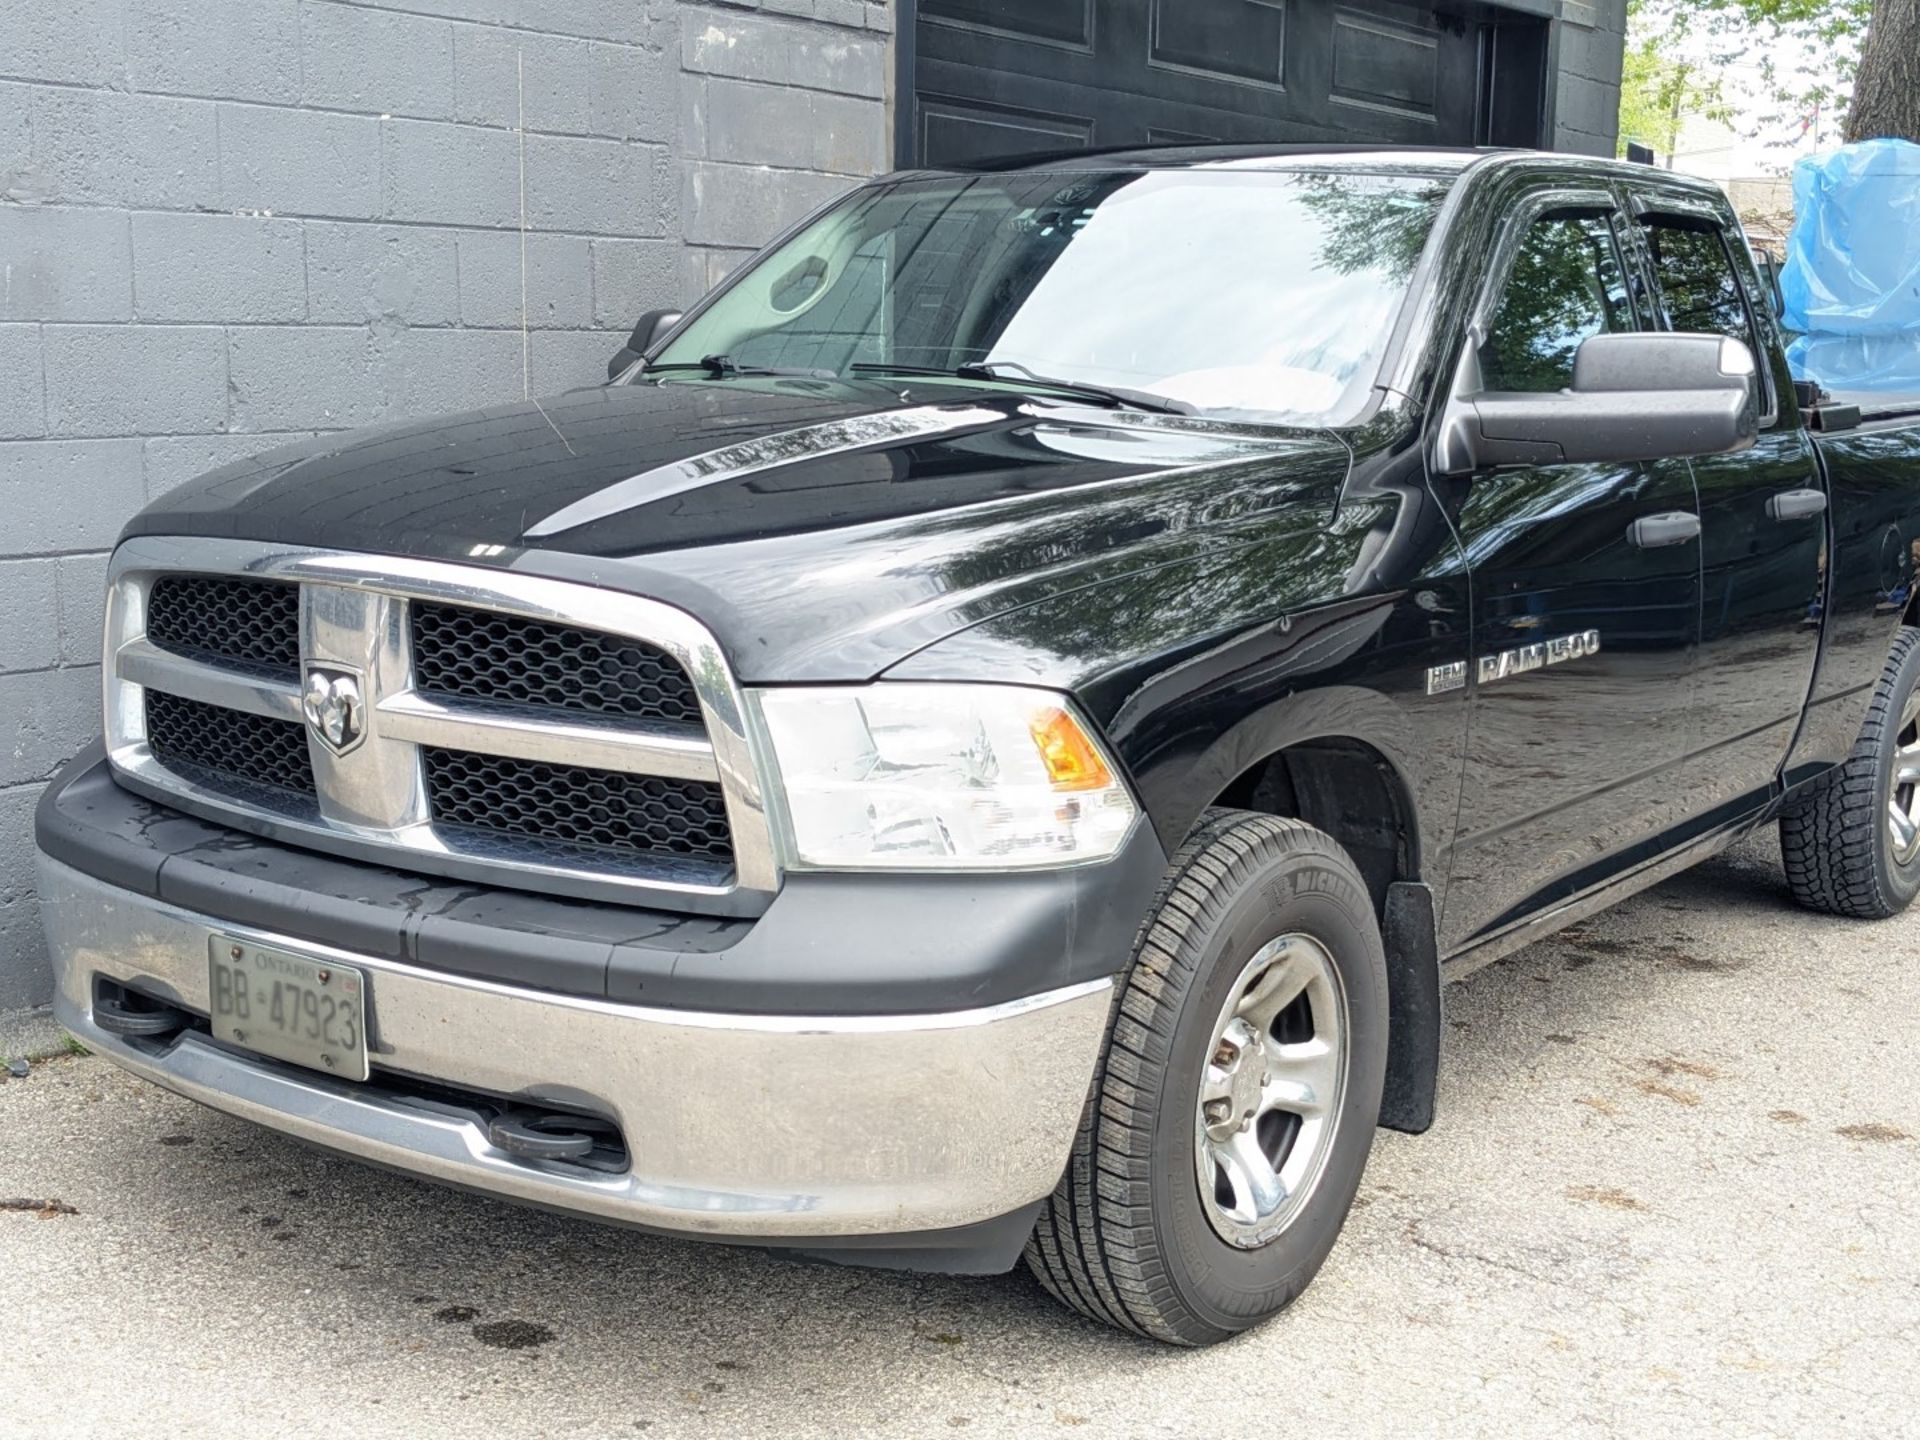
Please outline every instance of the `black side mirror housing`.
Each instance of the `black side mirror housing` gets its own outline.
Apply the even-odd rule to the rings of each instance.
[[[1435,457],[1439,473],[1462,473],[1504,465],[1583,463],[1625,463],[1735,452],[1751,447],[1758,433],[1754,356],[1739,340],[1711,334],[1648,332],[1593,336],[1579,346],[1569,389],[1547,393],[1479,392],[1454,396]]]
[[[642,313],[626,345],[609,360],[607,373],[609,380],[614,379],[636,361],[642,358],[679,323],[684,313],[677,310],[657,309]]]

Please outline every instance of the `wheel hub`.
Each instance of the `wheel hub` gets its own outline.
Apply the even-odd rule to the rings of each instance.
[[[1253,1249],[1269,1243],[1294,1220],[1316,1187],[1333,1143],[1345,1084],[1347,1023],[1345,992],[1329,952],[1311,936],[1285,935],[1263,945],[1241,971],[1216,1022],[1201,1081],[1195,1131],[1196,1178],[1208,1219],[1221,1238],[1238,1248]]]

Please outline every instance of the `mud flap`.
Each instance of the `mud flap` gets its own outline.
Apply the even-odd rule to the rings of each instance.
[[[1387,887],[1383,936],[1389,971],[1389,1052],[1379,1123],[1382,1127],[1415,1134],[1429,1130],[1434,1118],[1442,1018],[1441,982],[1432,891],[1426,884],[1397,881]]]

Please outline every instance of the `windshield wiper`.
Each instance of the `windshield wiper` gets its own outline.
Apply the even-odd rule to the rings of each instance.
[[[694,362],[655,363],[644,366],[642,374],[684,370],[702,370],[711,378],[775,376],[827,379],[839,378],[836,371],[820,368],[740,365],[728,354],[713,354]]]
[[[1190,403],[1150,391],[1042,375],[1015,361],[981,361],[966,363],[948,370],[931,367],[885,364],[854,364],[849,369],[862,373],[888,372],[897,374],[1000,382],[1021,381],[1031,386],[1062,392],[1112,405],[1182,415],[1198,414],[1198,407]]]

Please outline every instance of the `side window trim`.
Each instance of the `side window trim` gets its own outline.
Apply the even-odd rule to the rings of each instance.
[[[1672,330],[1668,301],[1661,283],[1656,256],[1646,230],[1664,221],[1678,222],[1675,228],[1698,229],[1715,237],[1727,262],[1744,315],[1748,339],[1764,401],[1758,423],[1762,431],[1773,427],[1781,420],[1781,407],[1776,378],[1769,363],[1769,331],[1756,306],[1754,292],[1739,258],[1742,245],[1737,247],[1722,214],[1707,202],[1690,202],[1682,198],[1636,192],[1632,198],[1633,219],[1641,239],[1656,323],[1661,329]]]

